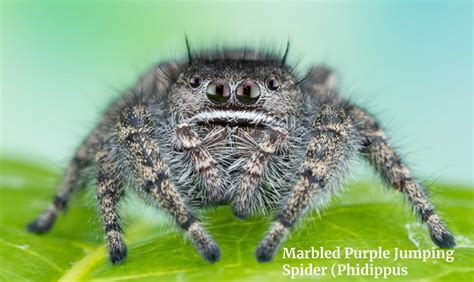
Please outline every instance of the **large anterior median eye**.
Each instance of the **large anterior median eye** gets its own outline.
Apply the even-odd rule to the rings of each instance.
[[[243,103],[244,104],[253,104],[257,102],[259,98],[261,93],[260,89],[258,85],[255,81],[249,80],[245,80],[239,84],[236,95],[239,102]]]
[[[224,81],[215,80],[217,81],[212,81],[207,87],[207,89],[206,94],[208,99],[212,102],[218,104],[224,103],[228,101],[230,97],[230,88],[228,84]]]

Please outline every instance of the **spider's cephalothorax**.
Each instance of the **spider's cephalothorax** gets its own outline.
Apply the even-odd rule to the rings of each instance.
[[[314,67],[304,79],[298,80],[285,62],[286,52],[282,59],[269,53],[239,50],[190,54],[187,63],[164,63],[152,68],[135,87],[126,92],[104,113],[103,120],[90,134],[76,152],[66,172],[59,190],[53,202],[28,228],[32,232],[43,233],[51,228],[58,213],[64,209],[85,168],[95,167],[97,183],[97,195],[111,261],[116,264],[126,258],[127,248],[123,240],[117,209],[125,185],[133,187],[148,200],[171,216],[206,260],[214,262],[220,258],[220,252],[216,243],[201,224],[195,214],[196,209],[221,204],[230,204],[236,216],[242,219],[256,213],[275,212],[275,221],[257,248],[256,257],[261,262],[271,260],[291,229],[308,210],[322,208],[341,184],[351,159],[359,152],[374,166],[388,184],[404,194],[422,220],[428,225],[432,240],[440,247],[455,247],[454,239],[430,203],[422,186],[413,179],[408,169],[388,143],[384,133],[372,116],[338,96],[334,86],[334,75],[324,67]]]

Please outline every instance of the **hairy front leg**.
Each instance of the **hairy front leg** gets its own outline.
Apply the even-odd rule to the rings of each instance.
[[[258,186],[261,182],[262,177],[271,155],[278,149],[287,138],[288,134],[286,130],[282,128],[275,127],[270,129],[258,146],[256,151],[250,158],[243,168],[243,176],[232,200],[232,208],[235,216],[241,219],[247,218],[252,213],[252,202],[255,198],[255,192]]]
[[[352,107],[348,110],[355,122],[362,136],[363,141],[361,149],[363,154],[379,173],[387,184],[404,194],[411,204],[413,209],[423,222],[427,224],[429,228],[431,238],[436,245],[443,248],[452,248],[456,245],[453,237],[435,210],[422,186],[412,178],[410,171],[392,147],[388,143],[386,136],[374,118],[361,109],[356,107]]]
[[[218,163],[211,155],[207,149],[203,145],[196,132],[192,128],[191,124],[181,124],[176,127],[175,133],[180,146],[184,147],[189,152],[191,159],[194,164],[195,170],[199,175],[201,180],[204,184],[204,188],[211,199],[216,204],[224,202],[225,198],[225,192],[222,183],[222,178],[220,175],[217,167]]]
[[[124,150],[129,165],[133,171],[138,182],[144,191],[151,196],[154,201],[175,220],[179,227],[185,232],[194,246],[205,259],[212,263],[218,261],[220,257],[220,251],[214,240],[207,232],[194,215],[193,215],[171,180],[170,171],[167,165],[163,160],[161,156],[159,146],[153,137],[153,128],[149,114],[144,106],[136,106],[123,113],[121,120],[117,126],[119,142]]]
[[[107,244],[109,252],[109,258],[112,263],[115,264],[122,262],[127,256],[127,248],[122,237],[123,231],[119,222],[119,216],[117,208],[119,201],[123,194],[123,188],[118,176],[117,168],[109,161],[107,161],[107,157],[111,154],[109,149],[103,149],[96,154],[97,174],[97,197],[99,204],[99,208],[106,237]]]
[[[28,231],[39,234],[44,233],[50,230],[54,223],[58,214],[66,209],[68,203],[71,195],[74,191],[78,184],[80,175],[83,169],[90,165],[91,161],[91,156],[94,151],[97,144],[97,140],[99,133],[99,129],[95,129],[77,149],[73,158],[70,162],[63,177],[62,181],[56,194],[52,202],[36,219],[29,223],[27,227]]]
[[[345,169],[357,146],[358,137],[354,130],[350,119],[341,107],[336,105],[327,104],[322,106],[320,111],[314,123],[313,137],[308,146],[304,159],[299,168],[299,178],[286,201],[284,206],[277,216],[266,235],[257,248],[256,255],[258,261],[265,262],[272,259],[287,236],[290,230],[305,213],[311,207],[319,209],[328,202],[332,194],[346,173]]]

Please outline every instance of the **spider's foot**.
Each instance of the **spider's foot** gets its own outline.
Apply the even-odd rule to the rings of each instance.
[[[220,257],[221,255],[219,247],[215,244],[211,243],[212,244],[209,244],[201,250],[200,251],[201,254],[204,259],[210,263],[214,263],[220,260]]]
[[[41,234],[45,233],[51,229],[52,225],[52,223],[39,220],[34,220],[27,225],[27,230],[30,232],[37,234]]]
[[[257,249],[255,255],[258,261],[258,262],[262,263],[264,262],[268,262],[272,260],[275,254],[275,250],[265,244],[260,244]]]
[[[128,251],[127,247],[125,244],[121,244],[113,247],[110,247],[109,254],[109,256],[111,263],[115,265],[118,264],[122,263],[127,257]]]
[[[246,207],[248,206],[244,204],[238,204],[234,202],[232,205],[232,212],[237,219],[243,220],[247,219],[250,215],[250,208]]]
[[[289,232],[288,226],[287,228],[280,222],[274,222],[271,227],[269,231],[257,248],[256,253],[256,257],[259,262],[266,262],[271,261],[276,254],[280,248],[286,237]]]
[[[227,199],[225,197],[224,193],[220,192],[218,192],[213,194],[212,193],[211,198],[212,202],[216,205],[224,205],[226,203]]]
[[[54,223],[56,218],[56,216],[54,213],[50,213],[46,212],[38,217],[38,218],[34,220],[27,225],[27,230],[32,233],[41,234],[45,233],[50,230]]]
[[[454,248],[456,245],[454,237],[446,230],[444,230],[440,233],[436,233],[432,231],[430,232],[430,236],[432,240],[438,247],[443,248]]]
[[[217,244],[214,240],[207,232],[198,222],[193,222],[187,230],[187,234],[192,243],[195,248],[201,255],[205,260],[211,263],[214,263],[220,260],[220,250]]]
[[[232,210],[235,217],[240,220],[244,220],[248,218],[250,216],[249,212],[241,208],[235,207],[237,206],[232,206]]]
[[[430,216],[427,220],[427,224],[430,232],[430,236],[432,240],[438,247],[443,248],[454,248],[456,244],[454,238],[445,225],[441,220],[438,215],[435,214]]]

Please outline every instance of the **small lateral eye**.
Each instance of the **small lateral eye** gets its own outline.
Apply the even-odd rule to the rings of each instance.
[[[278,79],[275,75],[270,75],[266,80],[266,85],[268,89],[272,91],[276,90],[280,87],[280,83]]]
[[[257,102],[261,94],[260,88],[256,82],[252,80],[245,80],[239,84],[236,95],[239,102],[243,103],[244,104],[253,104]]]
[[[227,102],[230,98],[230,88],[228,84],[224,81],[216,80],[214,81],[213,81],[207,86],[206,95],[209,100],[210,101],[215,104],[221,104]]]
[[[189,85],[194,88],[195,88],[199,87],[202,83],[202,79],[200,75],[196,74],[192,75],[189,79]]]

